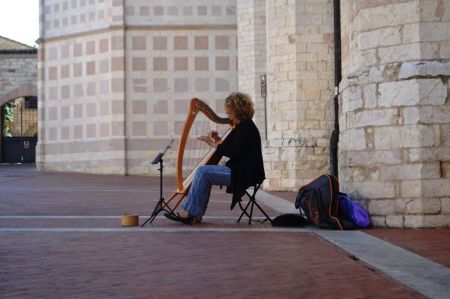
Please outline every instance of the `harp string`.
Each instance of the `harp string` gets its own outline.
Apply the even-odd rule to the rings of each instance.
[[[197,139],[199,137],[203,135],[207,135],[210,131],[214,129],[218,132],[220,136],[228,130],[229,126],[228,124],[219,124],[212,121],[207,117],[200,111],[197,114],[190,130],[184,153],[183,166],[182,168],[183,178],[186,178],[195,168],[203,159],[211,149],[209,145],[204,142]]]
[[[203,113],[199,112],[196,117],[190,132],[186,146],[183,167],[183,177],[185,177],[196,167],[211,148],[209,145],[204,142],[197,139],[199,137],[203,135],[207,135],[210,130],[217,128],[216,124],[207,118]]]

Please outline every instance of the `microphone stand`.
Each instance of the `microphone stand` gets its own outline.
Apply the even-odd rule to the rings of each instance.
[[[162,152],[158,153],[158,154],[153,160],[150,164],[154,165],[159,163],[160,181],[160,197],[151,215],[140,227],[144,227],[148,222],[152,223],[156,217],[161,211],[165,211],[169,213],[173,213],[173,211],[168,205],[165,201],[164,197],[163,196],[163,158],[166,153],[171,146],[172,142],[173,144],[174,139],[171,140],[171,141]]]

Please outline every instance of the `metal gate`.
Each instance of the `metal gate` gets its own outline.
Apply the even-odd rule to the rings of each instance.
[[[0,110],[1,142],[1,163],[35,163],[35,149],[37,141],[37,97],[21,97],[8,102],[2,106]]]

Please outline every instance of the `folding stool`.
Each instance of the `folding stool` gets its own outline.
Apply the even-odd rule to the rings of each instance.
[[[263,219],[264,223],[267,219],[270,223],[273,223],[271,219],[258,203],[256,201],[256,194],[260,187],[262,183],[253,186],[253,192],[250,194],[247,189],[245,192],[249,199],[244,209],[242,202],[242,198],[239,202],[239,206],[242,211],[241,215],[240,216],[237,221],[239,223],[244,214],[249,218],[249,220],[248,224],[251,224],[252,220],[254,206],[256,205],[257,208],[263,213],[266,218],[264,221]],[[250,213],[246,212],[250,206]]]

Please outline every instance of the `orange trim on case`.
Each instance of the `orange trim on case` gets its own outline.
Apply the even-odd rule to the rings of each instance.
[[[331,208],[333,201],[333,195],[332,184],[330,175],[326,175],[328,178],[330,186],[331,197],[331,201],[330,202],[328,212],[329,210],[329,217],[335,220],[341,231],[343,228],[338,218],[335,217],[331,215]],[[338,204],[337,206],[336,204],[336,216],[337,214]],[[339,185],[338,186],[339,188]]]

